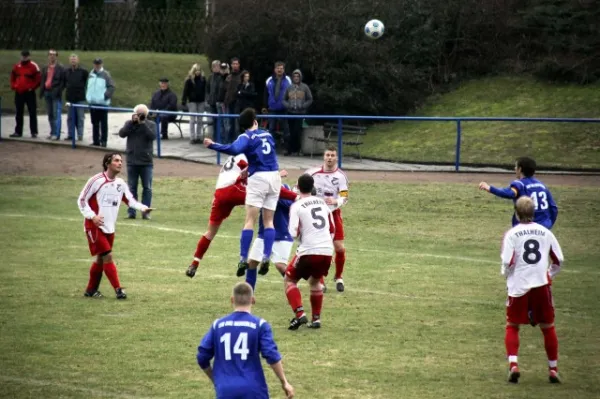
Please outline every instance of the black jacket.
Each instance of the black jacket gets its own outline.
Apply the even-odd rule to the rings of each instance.
[[[51,87],[52,88],[47,91],[51,91],[53,97],[58,98],[62,98],[62,93],[65,88],[66,84],[66,78],[65,69],[60,63],[56,63],[55,68],[54,74],[52,78]],[[48,70],[48,64],[42,68],[41,74],[40,97],[41,99],[47,90],[45,86]]]
[[[205,95],[205,99],[208,104],[213,107],[216,105],[216,102],[222,102],[223,100],[219,98],[221,91],[221,87],[223,83],[223,76],[219,73],[213,73],[208,79],[206,83]]]
[[[144,166],[153,164],[153,142],[156,137],[156,124],[149,120],[147,120],[143,123],[135,123],[131,121],[126,122],[119,132],[119,136],[123,138],[127,138],[126,148],[127,162],[128,165]]]
[[[247,108],[254,108],[257,95],[254,84],[250,82],[246,85],[243,83],[239,84],[237,88],[237,93],[236,112],[240,112]]]
[[[201,103],[205,101],[206,83],[206,79],[201,76],[196,76],[193,81],[190,79],[186,79],[184,86],[182,97],[182,104],[186,104],[188,101],[195,103]]]
[[[74,69],[70,67],[65,70],[66,78],[66,101],[73,103],[81,102],[86,100],[86,89],[89,72],[85,69],[79,66]]]
[[[175,93],[169,88],[163,91],[159,89],[153,94],[150,107],[152,110],[156,110],[177,111],[177,97]]]

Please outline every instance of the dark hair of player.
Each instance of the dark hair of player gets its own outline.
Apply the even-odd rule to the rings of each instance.
[[[516,160],[516,164],[518,168],[522,168],[521,169],[522,174],[526,177],[531,177],[535,174],[536,168],[536,163],[534,159],[527,157],[521,157]]]
[[[518,218],[520,222],[532,222],[534,217],[535,207],[533,202],[530,197],[522,196],[517,201],[515,205],[515,209]]]
[[[306,194],[312,193],[314,185],[314,180],[312,176],[308,174],[303,174],[298,178],[298,182],[297,185],[298,189],[301,193]]]
[[[246,108],[240,113],[239,120],[239,125],[241,130],[244,131],[249,129],[252,128],[256,119],[256,111],[252,108]]]
[[[326,149],[326,151],[337,152],[337,147],[334,145],[328,145]]]
[[[105,171],[107,171],[108,167],[109,164],[113,161],[113,157],[119,155],[117,156],[121,156],[121,154],[117,152],[112,152],[114,153],[108,153],[104,155],[102,163],[103,169]]]
[[[236,305],[245,306],[250,305],[252,301],[253,291],[251,287],[248,283],[244,282],[239,282],[234,286],[233,291],[234,304]]]

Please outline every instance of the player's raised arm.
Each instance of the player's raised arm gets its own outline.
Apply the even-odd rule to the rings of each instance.
[[[241,154],[245,152],[248,146],[250,139],[246,134],[242,134],[231,144],[222,144],[213,142],[212,140],[207,138],[204,140],[204,144],[207,148],[230,155],[236,155]]]
[[[286,188],[282,186],[280,192],[279,198],[285,200],[295,201],[298,196],[295,192]]]
[[[485,182],[481,182],[479,185],[480,190],[486,191],[496,196],[503,198],[509,199],[513,199],[517,197],[519,192],[518,188],[515,186],[515,182],[511,183],[510,187],[503,188],[499,188],[492,186]]]
[[[211,364],[210,363],[214,356],[213,333],[215,323],[216,324],[216,320],[203,338],[198,348],[197,357],[197,362],[199,366],[205,373],[212,382],[213,381]]]
[[[549,255],[551,260],[549,270],[549,274],[552,281],[554,278],[560,271],[564,261],[564,256],[561,248],[556,238],[552,232],[548,231],[551,241],[551,246]]]
[[[143,204],[137,201],[133,196],[127,184],[123,184],[124,188],[123,195],[123,202],[125,202],[128,206],[137,210],[145,213],[149,212],[153,210],[153,208],[150,208]]]
[[[96,215],[89,205],[89,199],[97,192],[96,182],[103,179],[100,175],[96,175],[89,179],[80,194],[77,201],[79,209],[81,213],[85,219],[93,219]]]
[[[512,237],[509,231],[504,237],[502,246],[501,259],[502,263],[501,268],[501,274],[506,277],[510,274],[511,271],[514,264],[515,249]]]

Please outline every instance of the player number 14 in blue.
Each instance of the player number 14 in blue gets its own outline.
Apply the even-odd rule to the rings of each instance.
[[[248,345],[248,333],[242,331],[239,335],[233,347],[233,354],[240,355],[241,360],[247,360],[249,352]],[[226,361],[232,360],[231,345],[231,333],[225,333],[220,337],[220,342],[224,344],[225,358]]]
[[[548,209],[549,205],[548,204],[546,192],[542,191],[538,192],[533,192],[530,196],[534,204],[535,208],[535,210],[541,209],[542,210]]]

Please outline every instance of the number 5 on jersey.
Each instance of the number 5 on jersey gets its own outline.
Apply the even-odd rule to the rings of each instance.
[[[247,360],[249,352],[248,345],[248,333],[242,332],[238,337],[233,348],[233,354],[240,355],[241,360]],[[225,333],[220,337],[220,342],[224,344],[225,356],[226,361],[232,360],[231,347],[231,333]]]
[[[270,153],[272,148],[270,144],[267,140],[266,138],[262,138],[262,151],[265,155]]]

